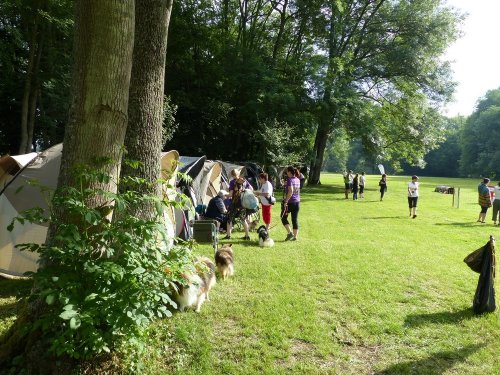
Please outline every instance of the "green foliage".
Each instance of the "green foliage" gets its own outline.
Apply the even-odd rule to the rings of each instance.
[[[461,149],[462,153],[460,161],[460,169],[463,175],[470,176],[488,176],[492,178],[500,176],[500,152],[498,148],[498,143],[500,139],[500,89],[496,89],[487,92],[484,98],[479,101],[475,112],[466,121],[461,137]]]
[[[79,188],[63,188],[55,192],[50,218],[45,219],[41,210],[32,210],[16,220],[37,222],[51,220],[55,229],[54,242],[49,244],[29,244],[19,245],[22,250],[38,251],[42,260],[42,266],[34,275],[35,287],[31,299],[45,302],[43,312],[32,328],[41,330],[50,344],[50,351],[58,355],[64,354],[74,358],[89,358],[99,353],[108,352],[122,342],[139,343],[138,339],[143,328],[154,319],[169,317],[176,304],[168,294],[173,282],[182,282],[180,275],[192,261],[190,248],[183,246],[168,247],[169,240],[162,219],[165,208],[169,206],[170,202],[128,190],[122,193],[114,193],[85,187],[92,184],[109,182],[110,176],[81,167],[75,174]],[[157,216],[152,220],[143,220],[128,214],[135,207],[146,203],[155,205]],[[125,177],[120,183],[132,186],[140,180]],[[96,208],[88,203],[96,201],[106,202]]]
[[[338,129],[333,132],[329,139],[325,153],[325,157],[323,169],[329,172],[340,172],[349,169],[353,168],[347,166],[351,148],[348,137],[343,129]]]
[[[40,48],[39,67],[35,75],[31,78],[32,88],[38,92],[36,104],[34,138],[37,145],[42,148],[61,142],[63,135],[63,126],[66,122],[69,105],[70,76],[73,22],[73,2],[69,0],[2,0],[0,4],[0,77],[0,147],[0,154],[17,154],[20,138],[20,127],[23,91],[27,78],[30,50],[34,41]]]
[[[284,165],[295,165],[299,164],[303,161],[307,151],[307,138],[294,136],[294,129],[286,123],[275,120],[271,121],[267,121],[264,125],[261,135],[261,144],[266,153],[266,157],[263,161],[267,165],[283,166]]]
[[[177,106],[171,102],[171,96],[165,96],[164,101],[164,108],[163,112],[164,114],[164,118],[162,130],[162,145],[171,140],[174,134],[178,127],[178,123],[175,121],[175,117],[177,110],[178,106]]]

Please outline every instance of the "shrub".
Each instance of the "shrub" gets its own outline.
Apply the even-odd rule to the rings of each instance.
[[[141,330],[154,319],[169,317],[176,304],[167,293],[175,281],[182,283],[181,273],[193,262],[190,246],[180,245],[169,248],[166,230],[162,220],[165,209],[174,203],[151,196],[144,195],[131,190],[115,193],[87,187],[109,182],[110,177],[104,174],[81,167],[75,174],[81,188],[66,187],[55,192],[48,215],[38,208],[28,211],[14,221],[25,222],[51,221],[54,229],[53,241],[48,244],[23,244],[18,246],[23,250],[36,251],[41,255],[42,265],[34,275],[35,286],[30,299],[43,302],[42,312],[30,329],[41,329],[50,344],[50,351],[58,355],[64,354],[76,359],[87,358],[110,350],[126,340],[139,346]],[[145,220],[129,214],[137,208],[149,204],[155,207],[154,219]],[[138,179],[124,178],[120,183],[130,185],[144,182]],[[104,202],[96,207],[94,202]]]

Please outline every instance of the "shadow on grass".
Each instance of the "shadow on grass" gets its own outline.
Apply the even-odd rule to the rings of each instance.
[[[33,280],[13,280],[7,279],[0,277],[0,298],[19,297],[28,295],[33,284]]]
[[[487,227],[487,225],[483,225],[479,223],[475,222],[452,222],[448,223],[435,223],[435,225],[443,226],[447,225],[448,226],[470,227]]]
[[[437,352],[425,358],[418,360],[404,362],[395,364],[382,371],[376,372],[377,375],[394,374],[441,374],[455,365],[456,363],[465,361],[465,359],[487,345],[485,344],[474,344],[455,351],[450,350]]]
[[[376,220],[383,219],[398,219],[405,218],[408,216],[404,215],[406,216],[387,216],[369,217],[363,217],[363,219],[378,219]]]
[[[8,319],[16,316],[18,312],[19,306],[19,302],[6,300],[12,298],[18,298],[28,296],[33,283],[32,280],[13,280],[0,278],[0,327],[4,324],[5,319]]]
[[[456,311],[445,311],[436,313],[422,314],[414,314],[408,315],[405,319],[404,325],[408,327],[415,327],[423,325],[432,324],[455,324],[459,323],[464,320],[473,318],[477,317],[473,313],[472,307]]]

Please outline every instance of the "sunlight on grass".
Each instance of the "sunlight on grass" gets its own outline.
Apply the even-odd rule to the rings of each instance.
[[[188,312],[156,325],[151,330],[152,348],[144,359],[147,373],[169,372],[183,374],[243,374],[327,373],[350,374],[395,373],[421,374],[446,373],[452,374],[499,373],[498,350],[500,343],[498,312],[483,316],[473,316],[471,307],[478,276],[461,261],[467,254],[484,244],[490,234],[499,235],[497,226],[475,224],[479,210],[476,193],[477,180],[421,178],[421,196],[416,220],[408,218],[405,177],[390,177],[384,202],[379,202],[378,176],[368,176],[365,200],[344,200],[341,175],[323,174],[321,187],[303,189],[300,216],[300,240],[294,243],[284,242],[285,232],[280,224],[270,231],[277,245],[270,249],[258,248],[255,233],[251,243],[235,240],[236,273],[234,278],[217,284],[200,314]],[[434,192],[434,186],[443,184],[460,187],[460,209],[452,207],[452,196]],[[274,225],[279,221],[277,205],[273,213]],[[209,255],[211,250],[203,246],[200,251]]]
[[[365,198],[355,201],[344,199],[341,175],[323,174],[321,186],[304,188],[299,219],[301,227],[298,242],[284,242],[285,232],[279,221],[279,203],[274,208],[271,235],[277,243],[273,248],[262,249],[257,246],[257,234],[251,233],[252,241],[232,240],[236,263],[235,276],[217,284],[198,315],[191,311],[157,323],[148,332],[148,347],[141,359],[143,374],[177,373],[182,374],[499,374],[500,322],[498,312],[481,316],[473,315],[471,307],[478,276],[463,263],[463,257],[487,242],[490,233],[498,237],[500,229],[491,225],[491,216],[488,212],[488,224],[475,223],[479,212],[476,189],[479,180],[432,178],[421,178],[421,196],[416,220],[409,218],[406,196],[407,177],[389,177],[387,196],[380,203],[377,183],[380,176],[368,176]],[[16,313],[16,289],[28,291],[29,285],[0,281],[0,334],[12,324]],[[460,208],[452,207],[452,196],[434,192],[434,186],[444,184],[460,188]],[[201,246],[198,252],[212,256],[210,246]],[[243,233],[235,233],[235,238],[241,238]]]

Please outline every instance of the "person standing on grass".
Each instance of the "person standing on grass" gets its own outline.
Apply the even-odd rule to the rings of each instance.
[[[353,179],[352,187],[353,199],[353,200],[357,200],[358,199],[359,181],[359,175],[356,173]]]
[[[488,208],[491,207],[491,203],[490,194],[488,186],[487,186],[490,181],[490,179],[488,178],[484,178],[482,182],[478,185],[478,204],[480,205],[481,209],[477,222],[484,223]]]
[[[415,175],[412,176],[412,181],[408,183],[408,201],[410,213],[410,217],[414,218],[413,219],[417,217],[417,205],[419,194],[419,184],[418,180],[419,178]]]
[[[498,185],[494,187],[494,192],[493,211],[493,220],[495,226],[497,223],[498,215],[500,211],[500,182],[498,182]],[[499,226],[500,224],[500,219],[498,224]]]
[[[343,177],[345,188],[345,199],[346,199],[350,198],[348,196],[350,192],[352,187],[351,172],[352,171],[346,172],[348,171],[344,171]]]
[[[240,217],[242,218],[245,235],[243,238],[245,240],[249,240],[249,226],[248,219],[246,215],[246,210],[242,207],[241,202],[241,193],[246,189],[254,190],[250,184],[247,180],[242,177],[237,169],[233,169],[231,172],[232,179],[229,184],[229,198],[231,199],[231,203],[228,210],[227,234],[223,239],[231,239],[232,229],[234,220]]]
[[[267,230],[269,231],[271,220],[271,211],[272,205],[270,200],[273,194],[273,187],[270,181],[268,181],[268,173],[260,173],[259,178],[261,185],[260,191],[255,191],[254,194],[260,198],[262,209],[262,217],[265,224]]]
[[[286,171],[287,175],[287,181],[285,187],[285,196],[282,204],[281,217],[282,223],[287,231],[286,241],[292,240],[293,241],[297,240],[299,226],[298,223],[298,216],[300,205],[300,187],[299,172],[296,168],[289,166]],[[293,232],[288,221],[288,214],[292,215],[291,216]]]
[[[380,192],[380,201],[382,201],[385,193],[387,190],[387,176],[386,174],[382,174],[381,179],[379,182]]]
[[[360,177],[359,178],[359,192],[360,198],[364,198],[364,189],[366,181],[365,172],[362,172]]]

